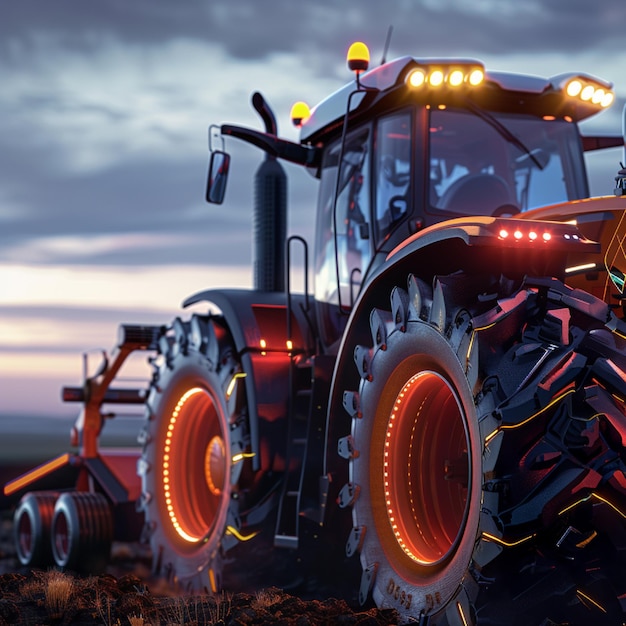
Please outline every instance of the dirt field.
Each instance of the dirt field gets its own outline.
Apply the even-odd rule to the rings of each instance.
[[[151,576],[149,554],[142,546],[114,544],[111,563],[103,575],[80,577],[54,570],[44,571],[28,571],[21,567],[14,554],[11,536],[12,529],[10,517],[5,512],[2,521],[0,540],[0,625],[45,625],[49,624],[159,626],[215,624],[229,626],[273,624],[305,626],[332,625],[384,626],[398,623],[394,612],[352,607],[342,599],[304,599],[277,588],[260,589],[250,593],[222,593],[216,596],[178,594],[161,580]]]

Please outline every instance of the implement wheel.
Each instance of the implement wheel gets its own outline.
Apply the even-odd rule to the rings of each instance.
[[[47,491],[26,493],[21,499],[14,513],[13,524],[14,540],[18,559],[23,566],[30,567],[48,567],[53,564],[53,560],[50,537],[50,533],[55,504],[59,492]]]
[[[57,567],[82,573],[99,573],[104,570],[109,560],[113,534],[113,522],[109,502],[101,493],[67,492],[58,497],[55,507],[51,531],[52,551]]]

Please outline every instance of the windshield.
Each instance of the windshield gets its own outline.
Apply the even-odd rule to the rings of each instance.
[[[513,115],[486,113],[480,116],[471,111],[443,109],[431,111],[429,132],[430,148],[430,212],[460,215],[510,215],[537,207],[585,197],[587,193],[585,172],[576,126],[563,120],[551,120]]]

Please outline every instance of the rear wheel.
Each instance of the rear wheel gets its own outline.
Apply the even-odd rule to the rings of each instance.
[[[159,360],[147,404],[148,414],[142,435],[143,451],[138,470],[142,478],[142,499],[155,572],[184,588],[216,591],[220,585],[222,550],[227,542],[237,540],[239,523],[234,506],[234,487],[244,458],[242,400],[243,396],[242,375],[228,331],[221,322],[213,318],[194,316],[189,324],[175,320],[171,333],[162,337]]]
[[[26,493],[21,499],[15,511],[13,521],[14,541],[18,559],[23,566],[32,567],[49,567],[53,562],[50,535],[55,503],[59,492],[44,491]]]
[[[51,530],[52,553],[57,566],[82,573],[99,573],[104,570],[109,560],[113,534],[113,521],[109,502],[103,494],[82,492],[65,492],[56,500]]]
[[[348,554],[360,550],[363,572],[359,597],[364,602],[370,592],[378,606],[395,608],[406,622],[419,619],[438,624],[507,623],[542,623],[545,618],[567,623],[613,623],[623,615],[617,598],[623,594],[623,564],[606,550],[607,542],[618,549],[625,547],[626,479],[622,439],[626,430],[626,342],[625,329],[600,301],[547,278],[529,282],[514,290],[506,282],[457,275],[436,279],[432,289],[410,275],[407,290],[396,288],[391,295],[391,311],[375,309],[371,314],[372,346],[357,346],[355,359],[361,382],[358,389],[346,391],[343,404],[352,416],[352,433],[340,441],[339,452],[350,460],[350,482],[340,493],[340,504],[353,506],[353,530],[347,545]],[[546,580],[544,588],[536,582],[556,570],[563,587],[558,593]],[[516,585],[505,608],[496,599]]]

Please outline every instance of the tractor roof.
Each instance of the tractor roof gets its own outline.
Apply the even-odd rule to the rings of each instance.
[[[521,74],[486,70],[480,61],[469,59],[443,59],[427,58],[421,59],[405,56],[357,75],[357,82],[349,83],[319,103],[301,123],[301,143],[314,143],[335,130],[344,118],[349,101],[351,116],[367,116],[370,112],[393,109],[411,102],[438,107],[455,106],[471,108],[477,106],[487,110],[565,119],[576,123],[610,106],[613,101],[612,84],[585,74],[569,73],[547,78]]]

